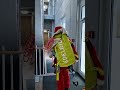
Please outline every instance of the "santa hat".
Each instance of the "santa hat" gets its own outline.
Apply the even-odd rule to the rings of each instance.
[[[63,31],[63,27],[61,26],[57,26],[56,28],[55,26],[54,33],[55,34],[57,34]]]
[[[64,33],[68,35],[68,33],[62,26],[59,26],[55,27],[54,31],[54,35],[61,33],[60,32]]]

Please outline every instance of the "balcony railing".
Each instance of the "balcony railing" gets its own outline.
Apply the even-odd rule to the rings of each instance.
[[[18,85],[19,83],[19,90],[22,90],[22,65],[23,57],[22,53],[24,53],[20,50],[21,51],[6,51],[4,46],[2,47],[2,51],[0,51],[0,55],[2,56],[2,85],[3,89],[1,90],[6,90],[7,86],[6,88],[6,68],[5,70],[6,64],[5,65],[6,60],[6,56],[9,55],[11,56],[9,57],[10,63],[10,75],[11,73],[10,78],[11,82],[10,80],[11,84],[10,82],[11,86],[10,84],[11,87],[10,90],[15,90],[14,87],[15,86],[14,83],[14,74],[13,76],[14,68],[14,62],[13,64],[14,60],[14,56],[16,55],[19,56],[19,61],[18,59],[19,63],[19,71],[18,72],[20,73],[18,78],[19,80]]]

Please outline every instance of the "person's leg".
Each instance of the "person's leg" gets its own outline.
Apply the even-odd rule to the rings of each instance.
[[[59,81],[57,81],[57,86],[58,90],[64,90],[64,78],[63,73],[64,73],[62,69],[60,67],[59,79]]]
[[[63,90],[68,90],[70,87],[70,80],[69,71],[67,67],[64,67],[66,68],[62,68],[64,69],[64,74],[63,72],[64,78],[64,87],[65,89]]]

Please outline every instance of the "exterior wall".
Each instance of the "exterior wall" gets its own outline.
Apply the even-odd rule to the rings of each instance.
[[[62,19],[65,18],[66,27],[66,31],[67,30],[70,37],[74,39],[75,39],[76,35],[75,35],[77,31],[76,26],[76,22],[77,8],[76,10],[77,6],[77,0],[56,0],[55,5],[55,26],[61,25]]]
[[[12,49],[10,48],[15,49],[19,48],[18,47],[18,23],[17,19],[18,21],[17,14],[17,8],[18,10],[17,6],[16,8],[17,0],[13,0],[11,3],[11,0],[2,0],[0,4],[0,13],[1,11],[0,16],[0,48],[3,44],[6,48],[7,49]]]
[[[119,61],[120,57],[120,38],[117,38],[117,29],[118,31],[120,26],[119,25],[120,20],[119,22],[120,18],[119,20],[120,15],[119,17],[120,13],[120,1],[118,0],[114,0],[114,4],[113,19],[113,28],[112,43],[112,59],[111,63],[112,61],[111,68],[111,89],[109,90],[117,90],[120,86],[119,87],[120,83],[119,85],[120,79],[120,75],[119,71],[120,65],[120,59]]]
[[[44,21],[43,12],[43,0],[39,1],[41,0],[35,0],[35,44],[39,47],[43,47],[43,19]]]

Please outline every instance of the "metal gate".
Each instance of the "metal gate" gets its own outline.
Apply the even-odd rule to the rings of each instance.
[[[1,87],[2,87],[1,90],[22,90],[22,52],[20,51],[6,51],[4,46],[2,46],[2,51],[0,51],[1,62],[2,74],[1,72],[2,79],[1,84],[2,82]]]

